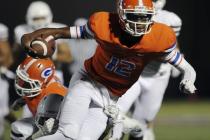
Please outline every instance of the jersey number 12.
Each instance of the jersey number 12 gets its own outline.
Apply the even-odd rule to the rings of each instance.
[[[112,56],[109,62],[110,63],[107,63],[105,67],[108,71],[113,72],[118,75],[125,77],[130,77],[131,73],[136,67],[135,63],[133,63],[129,61],[122,59]]]

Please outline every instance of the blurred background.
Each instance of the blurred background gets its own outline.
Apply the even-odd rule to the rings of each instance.
[[[178,39],[181,50],[184,54],[185,58],[193,65],[197,73],[196,86],[198,90],[198,94],[189,96],[179,92],[178,88],[181,77],[171,78],[164,99],[163,105],[156,120],[155,132],[158,140],[210,140],[210,88],[209,84],[210,72],[210,47],[209,43],[210,33],[210,9],[204,0],[195,1],[197,0],[168,0],[164,9],[175,12],[182,20],[182,29]],[[67,25],[73,25],[75,20],[79,17],[89,18],[87,17],[96,11],[115,11],[115,2],[108,0],[90,0],[86,1],[82,0],[71,1],[57,0],[45,0],[51,8],[53,13],[53,21],[66,24]],[[14,29],[17,25],[25,23],[25,19],[26,11],[29,5],[34,0],[2,0],[0,7],[0,22],[8,26],[9,32],[9,42],[11,45],[15,43]],[[13,88],[10,86],[9,101],[10,106],[17,97]],[[8,140],[9,131],[10,127],[8,122],[6,122],[6,127],[3,140]],[[21,116],[21,111],[15,114],[17,117]],[[15,65],[10,71],[14,71]],[[71,73],[67,74],[71,78]]]

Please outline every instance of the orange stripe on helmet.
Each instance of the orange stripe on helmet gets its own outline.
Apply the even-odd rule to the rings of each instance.
[[[144,6],[149,8],[153,8],[153,5],[152,0],[122,0],[122,4],[123,8],[128,9],[133,9],[137,6],[139,6],[143,7]]]

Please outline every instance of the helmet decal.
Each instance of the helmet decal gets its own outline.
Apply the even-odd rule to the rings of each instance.
[[[41,77],[46,79],[47,78],[52,75],[53,71],[52,68],[47,68],[44,70],[43,71],[41,74]]]

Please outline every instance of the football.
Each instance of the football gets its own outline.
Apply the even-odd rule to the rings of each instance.
[[[51,57],[54,53],[56,48],[55,43],[54,37],[53,36],[49,36],[45,38],[39,38],[31,42],[31,43],[30,47],[35,51],[36,55],[35,57],[42,58],[46,58]]]

